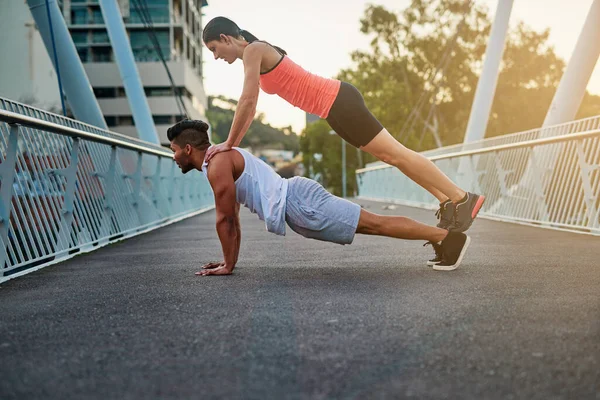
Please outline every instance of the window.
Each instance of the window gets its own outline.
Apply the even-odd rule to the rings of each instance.
[[[73,40],[73,42],[77,45],[82,45],[80,44],[86,45],[88,40],[87,37],[87,32],[75,31],[77,32],[71,32],[71,36]]]
[[[107,31],[94,31],[92,34],[92,42],[95,43],[109,44],[110,42],[109,37]]]
[[[82,62],[86,62],[89,61],[89,52],[88,48],[79,48],[78,46],[77,50],[79,57]]]
[[[153,118],[154,123],[157,125],[162,125],[171,124],[172,122],[172,116],[168,115],[154,115]]]
[[[130,41],[132,48],[146,47],[148,46],[152,47],[153,43],[149,36],[148,31],[136,31],[130,33]],[[169,48],[169,32],[166,30],[156,30],[155,33],[156,38],[161,48]]]
[[[71,13],[71,23],[75,25],[82,24],[87,24],[88,22],[88,13],[86,8],[72,8]]]
[[[134,58],[136,62],[153,62],[160,61],[159,57],[158,57],[153,49],[145,48],[140,48],[136,49],[133,49]]]
[[[170,87],[144,87],[146,96],[150,97],[153,96],[171,96],[173,95],[172,88]]]
[[[104,116],[105,121],[108,127],[113,127],[117,126],[117,118],[114,116]]]
[[[93,88],[94,93],[97,98],[115,98],[115,88]]]
[[[149,7],[148,9],[151,20],[154,23],[168,23],[170,15],[169,10],[167,5],[164,7]]]
[[[147,12],[149,15],[152,23],[169,23],[170,14],[168,0],[146,0],[147,6]],[[140,15],[136,6],[136,3],[130,1],[130,14],[129,23],[143,23],[144,19]]]
[[[112,52],[111,48],[98,48],[93,50],[92,61],[95,62],[111,62],[112,60]]]
[[[130,16],[128,20],[129,24],[130,23],[142,24],[144,20],[139,14],[137,10],[132,5],[132,9],[130,11]]]
[[[134,122],[132,117],[128,116],[123,116],[119,117],[119,125],[130,126],[134,125]]]
[[[130,33],[130,42],[136,61],[161,61],[156,51],[147,31],[136,31]],[[167,30],[157,30],[155,34],[165,60],[169,60],[170,54],[169,34]]]
[[[93,9],[92,12],[92,23],[95,24],[104,24],[104,20],[103,19],[101,10],[99,8],[97,9]]]

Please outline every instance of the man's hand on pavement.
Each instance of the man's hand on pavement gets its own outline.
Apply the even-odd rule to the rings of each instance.
[[[228,275],[232,274],[233,268],[225,265],[225,263],[209,263],[202,267],[203,269],[200,271],[194,274],[200,276],[215,275]]]
[[[225,265],[225,262],[223,261],[219,262],[210,262],[202,266],[202,269],[213,269]]]

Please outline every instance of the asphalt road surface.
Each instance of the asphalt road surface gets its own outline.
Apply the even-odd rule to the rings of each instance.
[[[433,251],[422,243],[359,235],[349,247],[301,238],[289,229],[286,238],[269,234],[257,217],[243,208],[241,257],[233,275],[224,277],[195,277],[201,264],[223,258],[214,226],[214,211],[145,234],[4,283],[0,285],[0,399],[490,399],[600,399],[600,238],[478,219],[468,232],[473,240],[462,266],[453,272],[435,272],[424,264]],[[405,215],[435,225],[433,212],[407,207],[383,210],[383,203],[359,202],[376,213]]]

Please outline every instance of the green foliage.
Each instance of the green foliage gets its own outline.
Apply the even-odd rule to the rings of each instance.
[[[539,33],[529,30],[524,24],[520,23],[515,31],[511,32],[507,41],[493,104],[485,137],[491,137],[541,127],[565,67],[564,61],[558,58],[547,42],[549,35],[549,30]]]
[[[340,71],[338,78],[354,85],[361,91],[370,110],[395,138],[408,147],[420,152],[437,146],[429,126],[438,125],[438,134],[443,146],[462,142],[466,129],[488,39],[490,34],[491,24],[484,6],[462,0],[413,0],[405,10],[397,14],[375,5],[367,6],[361,22],[361,32],[372,38],[370,50],[352,52],[353,67]],[[549,31],[536,32],[521,23],[508,35],[487,130],[486,138],[530,129],[541,126],[566,65],[548,43]],[[330,154],[332,158],[339,147],[327,134],[329,128],[323,121],[324,126],[314,124],[307,127],[301,138],[301,146],[307,167],[314,153]],[[577,119],[600,114],[600,96],[585,95]],[[321,163],[313,163],[313,169],[333,181],[332,173],[340,168],[335,159],[324,156]],[[410,117],[420,100],[424,105],[412,123]],[[371,155],[363,154],[366,162],[374,161]]]
[[[291,126],[281,129],[276,128],[263,122],[264,115],[260,114],[253,122],[241,142],[239,147],[251,147],[254,149],[268,149],[289,150],[297,153],[299,149],[299,141],[298,137],[292,130]],[[212,139],[214,143],[220,143],[226,140],[233,121],[237,101],[220,96],[214,97],[210,96],[208,100],[209,106],[206,114],[212,129]]]
[[[582,104],[576,116],[576,119],[580,119],[600,115],[600,96],[594,95],[589,94],[591,93],[586,92],[583,99]]]
[[[320,120],[308,125],[300,138],[300,150],[303,156],[303,163],[305,167],[307,176],[313,176],[320,175],[322,183],[329,191],[338,196],[342,195],[342,142],[346,147],[346,153],[347,195],[351,196],[356,190],[356,183],[355,170],[360,168],[358,152],[356,148],[342,140],[337,134],[330,134],[331,128],[325,120]]]
[[[477,76],[473,70],[483,56],[490,27],[490,23],[482,10],[475,6],[469,10],[465,1],[414,0],[408,8],[398,15],[380,6],[368,6],[361,22],[361,31],[372,37],[372,52],[353,52],[352,57],[356,64],[355,68],[341,71],[338,77],[353,84],[363,93],[366,103],[373,113],[392,134],[408,147],[417,150],[423,150],[435,146],[434,138],[425,127],[425,121],[435,117],[440,127],[439,134],[443,144],[453,144],[464,134],[473,94],[477,83]],[[414,123],[410,122],[412,110],[421,100],[425,104]],[[429,114],[429,103],[435,103],[435,113]]]

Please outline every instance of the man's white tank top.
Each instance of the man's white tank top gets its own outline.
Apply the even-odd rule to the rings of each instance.
[[[238,151],[244,158],[245,165],[244,170],[235,182],[236,190],[236,201],[245,206],[252,212],[257,214],[261,220],[265,221],[267,231],[280,235],[285,235],[285,222],[286,200],[288,185],[288,180],[281,177],[274,171],[272,167],[250,153],[235,146],[233,150]],[[204,161],[202,169],[208,180],[208,174],[207,163]]]

